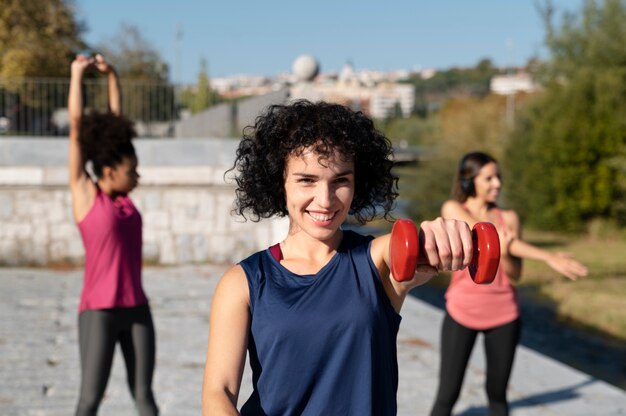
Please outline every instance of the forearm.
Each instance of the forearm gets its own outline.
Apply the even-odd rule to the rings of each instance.
[[[70,126],[70,129],[77,129],[79,128],[83,113],[82,81],[82,73],[78,72],[73,72],[70,81],[68,103],[68,110]]]
[[[520,258],[525,259],[542,261],[546,262],[550,259],[551,253],[545,250],[525,242],[518,238],[511,241],[508,247],[508,254],[511,256]]]
[[[108,84],[109,106],[109,110],[114,114],[119,115],[123,114],[122,113],[121,90],[118,77],[116,72],[111,66],[108,75]]]
[[[69,136],[68,157],[69,184],[72,189],[86,177],[82,153],[80,145],[80,128],[83,111],[82,88],[82,84],[83,72],[79,70],[73,70],[70,82],[68,102],[68,109],[70,128]]]
[[[205,391],[203,395],[202,410],[202,415],[205,416],[224,415],[228,416],[233,415],[239,415],[234,402],[225,392],[207,392]]]

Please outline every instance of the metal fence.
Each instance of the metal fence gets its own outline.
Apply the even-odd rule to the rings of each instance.
[[[67,106],[69,87],[69,79],[49,78],[24,78],[20,79],[0,79],[0,135],[23,136],[67,136],[69,124]],[[180,108],[178,89],[175,85],[161,82],[141,81],[130,81],[121,79],[120,83],[122,91],[122,106],[124,114],[135,122],[138,135],[145,137],[171,137],[174,133],[175,124],[179,118]],[[83,84],[84,104],[86,108],[105,112],[108,106],[107,81],[100,79],[86,79]]]

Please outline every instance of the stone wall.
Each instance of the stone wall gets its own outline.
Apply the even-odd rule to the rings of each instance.
[[[194,140],[136,140],[139,161],[140,185],[131,195],[143,217],[144,260],[157,264],[176,264],[210,262],[235,262],[254,252],[282,239],[286,234],[287,223],[285,219],[269,220],[253,223],[231,215],[235,187],[224,180],[223,175],[234,159],[237,140],[198,139]],[[78,230],[72,219],[66,167],[67,139],[0,139],[0,264],[21,265],[48,265],[58,263],[81,263],[84,252]]]

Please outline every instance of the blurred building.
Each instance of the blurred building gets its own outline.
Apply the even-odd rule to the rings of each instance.
[[[281,104],[300,99],[334,102],[365,113],[374,118],[380,119],[388,117],[409,117],[413,112],[415,101],[415,93],[413,84],[401,83],[412,75],[409,71],[382,72],[378,71],[356,71],[351,64],[346,64],[339,73],[320,73],[320,66],[316,59],[309,55],[303,55],[294,60],[291,74],[281,74],[275,78],[239,75],[225,78],[211,78],[211,86],[224,97],[239,98],[210,107],[203,111],[178,120],[175,127],[175,137],[184,138],[209,137],[239,137],[245,127],[254,123],[255,118],[268,106],[274,104]]]
[[[374,118],[383,118],[391,116],[409,117],[413,110],[415,102],[414,85],[400,82],[410,77],[409,71],[398,71],[386,73],[379,71],[356,71],[351,63],[347,63],[337,75],[331,75],[319,76],[319,65],[315,58],[308,55],[302,55],[295,60],[292,69],[294,78],[290,87],[290,95],[291,99],[305,98],[313,101],[322,100],[343,104],[353,109],[362,111]]]
[[[280,74],[275,77],[238,75],[211,79],[211,85],[222,97],[229,98],[249,97],[270,94],[280,90],[286,89],[291,100],[306,99],[313,101],[321,100],[343,104],[353,109],[362,111],[374,118],[383,118],[391,116],[408,117],[412,113],[415,101],[413,85],[401,82],[409,79],[411,72],[407,70],[388,71],[356,70],[349,62],[338,72],[321,73],[318,61],[310,55],[301,55],[294,60],[291,73]]]
[[[537,89],[537,85],[531,78],[530,74],[523,72],[519,72],[521,73],[494,76],[490,82],[490,91],[496,94],[505,95],[510,95],[522,92],[528,93],[533,92]]]

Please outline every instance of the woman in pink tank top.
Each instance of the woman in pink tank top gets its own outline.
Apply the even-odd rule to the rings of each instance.
[[[141,278],[142,260],[142,217],[127,194],[138,185],[137,159],[132,140],[136,135],[132,123],[121,115],[121,101],[118,77],[114,69],[101,55],[91,56],[79,55],[72,63],[68,106],[70,123],[69,159],[68,163],[73,215],[80,231],[85,249],[84,282],[79,305],[79,345],[81,365],[81,379],[80,396],[75,415],[95,415],[104,395],[110,372],[116,343],[120,343],[128,375],[128,384],[138,412],[142,416],[159,414],[152,392],[152,381],[155,362],[155,333],[147,297],[143,291]],[[82,82],[84,74],[91,69],[108,77],[109,112],[105,114],[94,112],[83,114]],[[86,171],[86,162],[91,162],[95,182]]]
[[[490,415],[508,415],[506,392],[521,328],[516,291],[512,284],[521,277],[522,258],[543,261],[556,271],[573,280],[588,274],[585,266],[563,253],[548,252],[521,240],[521,229],[519,217],[514,211],[500,209],[496,204],[502,185],[497,161],[487,154],[479,152],[467,153],[461,160],[453,187],[453,199],[445,202],[442,207],[442,218],[464,220],[471,226],[480,221],[492,222],[497,228],[501,241],[501,256],[500,267],[493,283],[489,285],[477,285],[469,278],[467,269],[453,273],[451,281],[446,293],[446,314],[442,328],[439,387],[431,415],[450,415],[460,393],[465,371],[477,334],[483,332],[486,355],[486,390],[488,398]]]

